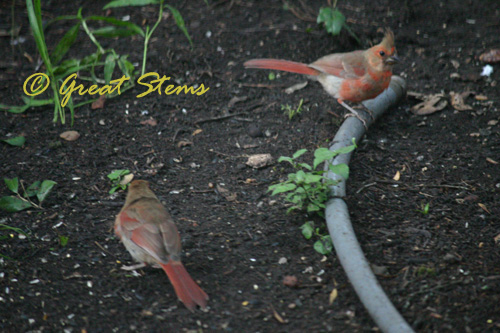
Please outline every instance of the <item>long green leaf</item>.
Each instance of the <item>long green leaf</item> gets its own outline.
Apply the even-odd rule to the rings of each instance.
[[[75,41],[77,37],[80,26],[79,22],[69,29],[56,46],[53,51],[51,57],[52,63],[55,64],[59,63],[64,56],[69,50]]]
[[[112,8],[130,6],[143,6],[152,4],[156,4],[160,3],[160,0],[114,0],[105,5],[103,8],[104,9]]]
[[[131,22],[120,20],[117,19],[112,17],[96,16],[92,16],[85,19],[88,21],[90,20],[94,20],[103,21],[109,23],[115,26],[119,26],[127,28],[132,31],[144,37],[145,35],[143,30],[137,25]]]
[[[91,31],[94,36],[104,37],[107,38],[122,37],[126,37],[138,34],[136,32],[125,27],[126,28],[119,28],[112,26],[109,26],[100,28]]]
[[[175,8],[167,4],[165,4],[165,7],[169,9],[172,13],[177,25],[185,35],[187,38],[192,48],[193,44],[186,27],[182,16],[179,11]]]

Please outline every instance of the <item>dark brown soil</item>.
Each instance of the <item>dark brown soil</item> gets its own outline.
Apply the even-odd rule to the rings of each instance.
[[[150,94],[138,100],[135,96],[145,89],[139,86],[106,103],[104,109],[92,110],[87,106],[78,109],[73,129],[82,135],[76,142],[61,141],[59,134],[71,127],[52,123],[52,107],[30,110],[24,114],[0,113],[0,138],[24,134],[28,140],[22,148],[0,144],[0,177],[18,177],[27,183],[48,178],[58,183],[40,210],[32,209],[17,213],[0,212],[0,222],[27,231],[25,240],[16,233],[0,231],[7,238],[0,240],[0,253],[10,258],[0,260],[0,332],[48,331],[99,332],[121,331],[346,332],[378,330],[352,289],[334,253],[323,258],[301,234],[298,227],[310,218],[301,213],[286,215],[286,202],[265,192],[270,185],[284,179],[291,170],[283,163],[256,170],[245,165],[247,154],[269,153],[275,158],[292,155],[297,149],[328,146],[342,120],[343,109],[314,82],[289,96],[282,89],[305,79],[297,75],[281,73],[275,81],[268,80],[268,71],[244,70],[242,63],[250,58],[269,57],[310,62],[326,54],[363,48],[380,41],[382,28],[391,27],[395,32],[398,51],[404,61],[394,72],[407,79],[409,90],[425,94],[473,91],[466,101],[474,110],[457,112],[451,106],[424,118],[409,111],[418,102],[410,98],[381,118],[361,141],[352,161],[347,202],[358,237],[369,261],[386,269],[378,278],[389,296],[412,327],[421,332],[477,332],[500,331],[500,250],[494,236],[500,235],[500,150],[498,64],[490,78],[478,76],[484,64],[477,59],[483,51],[500,47],[498,0],[470,1],[339,1],[339,7],[364,45],[359,45],[344,31],[340,37],[332,37],[314,23],[303,20],[284,8],[283,1],[210,1],[210,7],[202,1],[171,1],[181,12],[194,42],[193,50],[170,16],[156,30],[148,56],[148,70],[193,84],[203,84],[211,88],[204,96]],[[182,235],[186,269],[210,296],[209,311],[190,313],[177,299],[163,271],[146,267],[136,276],[119,268],[133,262],[110,228],[125,198],[123,191],[110,198],[107,174],[116,169],[130,169],[137,179],[148,179],[175,219]],[[1,37],[0,88],[2,104],[20,104],[23,81],[36,70],[39,57],[31,34],[23,1],[16,1],[14,17],[26,42],[11,47],[9,37]],[[83,5],[85,15],[131,16],[131,22],[154,24],[158,9],[134,7],[114,10],[107,14],[102,8],[106,1],[79,1],[62,5],[55,1],[42,3],[46,19],[75,13]],[[103,41],[134,62],[142,61],[142,38]],[[95,50],[83,33],[69,57],[82,57]],[[47,31],[47,44],[52,48],[70,26],[62,22]],[[11,29],[11,3],[0,5],[0,29]],[[285,104],[295,106],[304,98],[304,111],[290,121],[280,108]],[[289,288],[281,282],[287,274],[299,278],[299,288]],[[327,1],[309,1],[306,6],[315,14]],[[335,285],[339,295],[331,306],[327,299]],[[159,123],[154,127],[140,123],[151,116]],[[431,203],[428,215],[418,212],[425,203]],[[233,106],[227,106],[233,97],[247,97]],[[64,248],[59,243],[59,235],[70,239]],[[300,0],[289,4],[304,13]],[[1,185],[0,195],[9,195],[6,187]],[[487,100],[475,100],[476,95],[485,95]],[[451,73],[459,73],[461,79],[450,78]],[[200,122],[230,114],[224,119]],[[400,180],[392,180],[399,170]]]

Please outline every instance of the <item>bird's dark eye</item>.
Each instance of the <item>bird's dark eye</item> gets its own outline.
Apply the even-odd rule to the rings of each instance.
[[[379,52],[380,56],[385,56],[385,52],[383,51],[381,51]]]

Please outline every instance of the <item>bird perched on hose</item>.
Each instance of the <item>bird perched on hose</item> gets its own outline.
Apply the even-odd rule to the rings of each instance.
[[[364,119],[359,116],[358,112],[345,103],[345,101],[357,103],[374,98],[384,91],[389,85],[391,78],[393,65],[399,61],[394,43],[394,34],[388,28],[381,43],[366,50],[359,50],[351,52],[330,54],[321,58],[310,64],[306,64],[292,61],[275,59],[253,59],[244,63],[245,68],[269,69],[278,70],[306,75],[320,82],[327,93],[336,99],[340,104],[351,112],[366,125]]]
[[[208,296],[193,280],[180,261],[181,249],[181,242],[179,233],[171,217],[154,193],[150,190],[148,181],[135,180],[130,184],[124,206],[116,217],[114,228],[116,234],[121,240],[134,259],[140,263],[158,264],[165,271],[173,286],[177,296],[189,310],[193,311],[197,305],[202,308],[206,308]]]

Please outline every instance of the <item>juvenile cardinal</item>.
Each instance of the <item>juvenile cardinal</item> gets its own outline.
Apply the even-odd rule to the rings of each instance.
[[[347,105],[344,101],[357,103],[374,98],[384,91],[389,85],[391,78],[393,65],[399,61],[394,44],[394,36],[392,30],[387,30],[381,43],[366,50],[361,50],[345,53],[336,53],[325,56],[308,65],[292,61],[273,59],[253,59],[244,63],[245,68],[272,69],[308,75],[312,78],[320,82],[328,94],[337,99],[339,103],[351,112],[366,125],[364,121],[354,109]]]
[[[181,242],[179,233],[171,217],[155,195],[150,189],[148,181],[136,180],[130,184],[124,207],[116,217],[115,224],[115,232],[135,260],[141,263],[158,264],[165,271],[173,286],[177,296],[189,310],[193,311],[198,306],[205,308],[207,304],[208,296],[193,280],[184,267],[180,260],[181,250]]]

